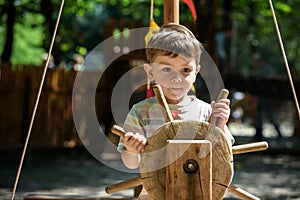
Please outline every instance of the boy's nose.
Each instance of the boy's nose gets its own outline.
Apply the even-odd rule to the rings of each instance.
[[[181,82],[182,80],[182,75],[181,74],[177,72],[173,72],[171,79],[172,82]]]

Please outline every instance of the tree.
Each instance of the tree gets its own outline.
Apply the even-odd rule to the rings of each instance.
[[[13,37],[14,33],[13,28],[15,21],[15,11],[16,11],[13,0],[9,1],[6,1],[3,10],[1,10],[1,14],[5,9],[7,14],[6,19],[6,38],[3,52],[1,56],[1,61],[4,62],[9,62],[12,52]]]
[[[248,73],[250,64],[249,59],[253,51],[258,51],[262,52],[264,57],[273,65],[278,73],[284,73],[283,61],[274,24],[270,7],[267,1],[254,1],[250,0],[244,1],[233,0],[232,3],[233,9],[231,15],[232,20],[237,22],[238,26],[237,42],[238,44],[236,48],[239,55],[237,58],[236,64],[239,68],[234,69],[238,71]],[[300,27],[299,23],[294,23],[299,19],[300,15],[296,8],[300,6],[299,1],[292,0],[286,1],[283,0],[273,1],[275,11],[278,21],[283,41],[284,42],[289,62],[293,65],[300,62],[299,56],[300,51],[298,47],[300,36],[296,32]],[[299,65],[297,70],[300,70]]]
[[[272,57],[272,61],[276,65],[282,64],[279,48],[273,48],[277,40],[269,6],[267,1],[247,0],[243,1],[235,0],[216,0],[210,1],[198,0],[194,0],[198,16],[197,34],[200,41],[206,44],[209,52],[214,58],[214,35],[219,27],[235,21],[238,25],[237,44],[236,48],[239,53],[236,64],[241,67],[241,71],[247,72],[248,60],[251,50],[251,46],[260,49],[265,52],[267,57]],[[89,51],[99,43],[105,39],[103,28],[110,18],[127,21],[141,21],[148,27],[150,0],[141,0],[137,1],[129,0],[75,0],[65,2],[61,20],[53,51],[54,56],[57,62],[65,58],[69,52],[79,52],[83,54]],[[61,1],[59,0],[0,0],[0,18],[1,22],[0,29],[1,34],[0,42],[1,60],[16,63],[23,63],[30,64],[31,59],[36,64],[38,55],[48,50]],[[296,8],[300,6],[298,0],[277,0],[274,5],[289,59],[296,67],[300,68],[296,63],[300,63],[299,52],[298,46],[300,41],[298,31],[300,27],[299,23],[293,23],[299,19],[300,15]],[[193,19],[187,6],[180,0],[180,23],[185,24],[193,24]],[[160,26],[163,24],[163,0],[155,0],[154,18]],[[254,16],[249,21],[249,16]]]

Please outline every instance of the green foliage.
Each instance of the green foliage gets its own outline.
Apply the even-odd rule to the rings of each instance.
[[[236,70],[248,73],[250,70],[251,48],[254,48],[261,53],[266,61],[270,63],[278,74],[284,73],[285,69],[277,35],[271,11],[268,1],[249,1],[251,0],[243,1],[236,0],[232,1],[233,7],[232,20],[238,24],[237,39],[237,52],[239,52],[236,63]],[[290,65],[292,66],[298,63],[299,67],[300,60],[299,56],[300,52],[299,48],[297,48],[300,44],[300,35],[297,33],[300,27],[299,23],[300,15],[296,8],[299,8],[300,2],[296,0],[291,0],[287,1],[283,0],[273,1],[273,7],[274,7],[285,49]],[[251,21],[251,16],[253,21]]]
[[[13,64],[40,65],[42,62],[42,55],[45,50],[42,48],[43,32],[44,31],[42,26],[44,19],[40,14],[28,13],[24,13],[22,22],[15,23],[14,30],[14,38],[13,51],[11,61],[12,65]]]
[[[111,18],[118,20],[141,22],[148,27],[150,10],[150,0],[66,0],[65,3],[57,37],[56,42],[63,56],[76,52],[83,55],[88,52],[105,39],[104,32],[104,27]],[[268,1],[254,0],[232,0],[232,13],[230,13],[233,24],[237,24],[237,42],[236,46],[238,54],[236,57],[236,70],[247,73],[250,69],[251,48],[255,48],[260,51],[279,73],[284,71],[283,62],[273,21],[272,15]],[[38,65],[40,62],[40,55],[47,50],[50,42],[53,30],[49,30],[49,27],[42,15],[40,7],[42,0],[15,0],[16,12],[16,22],[14,28],[14,37],[13,52],[11,60],[12,64],[31,64]],[[286,51],[290,64],[300,68],[300,48],[300,37],[299,33],[300,25],[300,13],[297,8],[299,8],[300,4],[299,0],[277,0],[273,2]],[[0,53],[2,53],[6,36],[6,27],[5,0],[0,0]],[[154,19],[159,25],[163,25],[163,6],[164,0],[154,0]],[[186,5],[180,0],[180,23],[192,23],[193,21],[191,13]],[[61,1],[62,0],[47,0],[53,4],[52,11],[52,21],[55,22]],[[224,0],[218,0],[220,13],[222,13],[221,6]]]
[[[4,51],[3,50],[4,45],[5,41],[5,35],[6,37],[5,31],[6,33],[6,27],[5,26],[1,26],[0,24],[0,52]]]
[[[64,7],[63,12],[59,26],[59,31],[56,37],[56,42],[59,46],[60,51],[67,56],[71,52],[76,52],[83,55],[92,49],[98,44],[104,40],[104,25],[108,23],[109,19],[114,18],[117,20],[134,21],[140,21],[148,27],[150,10],[150,0],[66,0]],[[47,51],[51,38],[53,30],[49,30],[49,25],[44,22],[50,22],[43,19],[40,6],[44,5],[42,0],[17,0],[14,5],[16,6],[16,22],[14,26],[14,37],[13,50],[11,60],[12,64],[29,64],[38,65],[41,63],[40,56],[43,52]],[[156,0],[154,7],[154,19],[159,25],[163,24],[163,0]],[[181,2],[180,11],[182,14],[180,19],[185,22],[191,22],[192,18],[191,14],[186,5]],[[59,0],[49,0],[52,7],[48,9],[53,11],[51,20],[55,23],[61,1]],[[0,28],[0,54],[3,50],[5,37],[5,32],[6,28],[5,23],[1,23]],[[0,20],[5,22],[5,13],[0,10]],[[4,6],[5,1],[0,1]]]

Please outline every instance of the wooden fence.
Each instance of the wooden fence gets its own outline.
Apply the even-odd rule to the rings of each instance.
[[[48,69],[35,119],[31,135],[30,142],[31,147],[37,148],[42,147],[74,147],[82,144],[75,127],[72,110],[72,97],[74,81],[78,72],[72,69],[60,68],[59,67],[53,70]],[[43,67],[26,66],[14,66],[12,71],[12,65],[0,63],[0,70],[1,74],[0,81],[0,141],[0,148],[17,148],[21,147],[27,134],[33,110],[37,96],[43,71]],[[121,76],[133,66],[129,63],[128,54],[119,58],[104,70],[102,77],[97,83],[96,91],[90,91],[90,86],[83,86],[80,90],[79,96],[92,95],[95,97],[95,109],[98,121],[105,133],[108,134],[111,126],[114,121],[112,117],[111,104],[111,97],[114,86]],[[93,71],[84,73],[89,73],[88,76],[92,83],[95,83],[95,74]],[[143,58],[142,53],[135,52],[134,58]],[[111,139],[115,143],[118,138],[110,135]]]
[[[64,146],[79,144],[80,142],[74,130],[72,115],[72,87],[76,74],[74,70],[57,69],[52,71],[48,70],[47,74],[35,119],[30,140],[30,145],[37,147]],[[43,67],[18,67],[13,71],[9,65],[2,65],[1,69],[0,92],[1,96],[0,101],[1,108],[0,121],[0,128],[1,132],[0,139],[0,147],[5,148],[20,147],[24,141],[27,134],[29,124],[36,99],[43,71]]]
[[[70,147],[82,144],[77,135],[74,125],[72,113],[72,96],[73,86],[76,76],[76,71],[62,68],[57,68],[54,70],[48,70],[34,124],[30,140],[30,145],[34,147]],[[0,148],[16,148],[21,147],[27,134],[28,127],[37,95],[44,67],[14,66],[12,71],[12,66],[4,63],[0,63],[0,108],[1,112],[0,117]],[[131,65],[129,60],[133,58],[140,60],[145,58],[144,51],[137,51],[129,53],[120,57],[109,66],[105,71],[105,75],[98,84],[96,95],[97,101],[95,105],[100,124],[104,126],[106,133],[110,126],[113,122],[111,114],[110,105],[111,96],[114,85],[120,76],[126,72]],[[122,32],[126,28],[143,27],[142,22],[130,22],[128,23],[123,20],[117,21],[113,19],[105,26],[105,37],[109,38],[117,27]],[[137,41],[144,42],[144,37],[145,34],[131,35],[129,39],[122,35],[114,43],[119,44],[120,50],[132,43],[135,44]],[[114,49],[106,48],[104,54],[111,54]],[[83,91],[84,94],[89,91]]]
[[[74,125],[72,110],[72,98],[73,86],[77,73],[76,71],[62,68],[58,68],[54,70],[48,70],[35,119],[30,140],[31,147],[72,147],[82,145]],[[36,98],[43,70],[43,67],[28,67],[16,66],[13,71],[10,65],[1,63],[0,66],[0,111],[0,148],[17,148],[21,147],[27,134],[28,128]],[[111,126],[114,122],[111,110],[111,97],[114,86],[120,77],[131,67],[129,63],[129,58],[121,58],[106,69],[105,73],[98,84],[95,96],[95,108],[99,123],[104,129],[106,134],[108,134]],[[271,84],[269,88],[281,88],[277,97],[282,100],[293,99],[287,90],[288,86],[287,80],[279,82],[270,81],[254,85],[254,81],[239,78],[236,84],[232,76],[229,82],[225,82],[226,88],[245,92],[249,91],[255,93],[253,87],[257,89],[257,85],[264,85]],[[295,117],[294,126],[295,124],[295,135],[300,136],[299,120]],[[90,95],[86,88],[81,95]],[[299,95],[299,82],[296,81],[297,91]],[[117,139],[112,136],[113,142],[117,142]],[[285,91],[286,95],[283,95]]]

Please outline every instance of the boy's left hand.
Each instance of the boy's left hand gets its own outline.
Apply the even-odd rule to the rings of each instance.
[[[211,102],[212,112],[211,116],[217,118],[216,122],[216,126],[220,128],[220,129],[224,131],[224,128],[229,119],[230,113],[231,112],[230,109],[229,104],[230,106],[230,100],[228,99],[220,99],[220,100],[216,102],[214,101]]]

